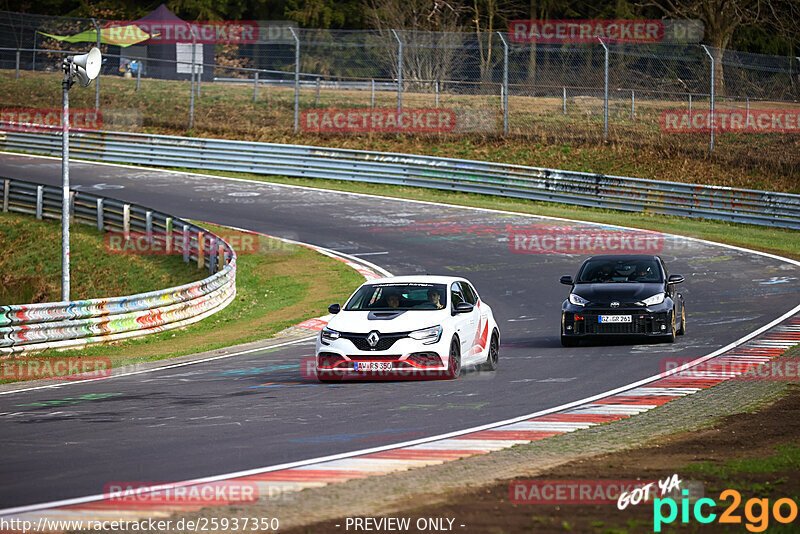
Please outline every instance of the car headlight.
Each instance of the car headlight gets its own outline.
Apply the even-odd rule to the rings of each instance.
[[[438,325],[433,327],[413,331],[408,334],[410,338],[417,340],[422,340],[424,344],[433,344],[439,342],[443,330],[441,326]]]
[[[337,339],[341,336],[339,332],[326,327],[321,330],[321,339],[325,341],[332,341]]]
[[[642,301],[642,304],[649,306],[657,305],[663,303],[665,297],[665,293],[658,293]]]
[[[589,301],[583,298],[576,294],[572,293],[570,293],[569,298],[569,302],[574,305],[584,307]]]

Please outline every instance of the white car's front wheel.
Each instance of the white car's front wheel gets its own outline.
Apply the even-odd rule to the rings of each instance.
[[[461,373],[461,358],[460,343],[457,337],[454,337],[451,343],[449,351],[448,366],[445,376],[448,379],[456,379]]]

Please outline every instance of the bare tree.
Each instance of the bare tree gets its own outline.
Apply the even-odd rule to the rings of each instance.
[[[461,32],[465,29],[461,22],[465,9],[460,0],[366,0],[365,4],[367,21],[383,35],[384,39],[389,38],[391,29],[402,30],[401,35],[404,44],[403,63],[403,78],[421,87],[429,85],[434,81],[452,78],[452,72],[460,67],[461,51],[463,40]],[[391,67],[396,77],[396,56],[394,56],[394,63]]]
[[[716,94],[725,95],[725,81],[722,61],[724,51],[729,45],[736,29],[743,24],[753,24],[764,21],[765,17],[769,16],[769,10],[763,9],[771,4],[771,0],[651,0],[642,6],[653,6],[661,10],[665,15],[675,18],[691,18],[698,19],[705,24],[705,42],[712,47],[711,51],[715,64],[715,72]]]

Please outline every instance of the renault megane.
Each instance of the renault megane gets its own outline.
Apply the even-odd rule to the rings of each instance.
[[[328,308],[333,317],[317,338],[316,349],[317,377],[322,381],[345,378],[386,376],[392,378],[458,378],[463,367],[474,366],[493,371],[498,363],[500,333],[491,309],[479,296],[473,285],[465,278],[436,276],[400,276],[372,280],[362,285],[343,306],[333,304]]]

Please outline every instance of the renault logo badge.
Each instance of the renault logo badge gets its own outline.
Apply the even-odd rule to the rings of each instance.
[[[374,348],[378,343],[380,339],[379,335],[376,331],[372,331],[367,337],[367,340],[370,346]]]

